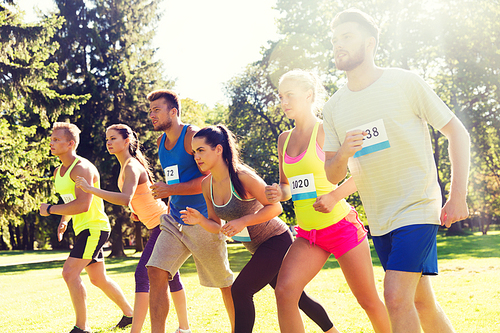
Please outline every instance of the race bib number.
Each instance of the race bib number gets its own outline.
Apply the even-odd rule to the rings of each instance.
[[[316,187],[315,188],[314,176],[311,172],[310,174],[299,175],[294,177],[290,177],[289,180],[292,196],[292,200],[294,201],[315,198],[317,198]]]
[[[248,229],[246,226],[242,231],[232,236],[231,238],[236,241],[245,242],[250,242],[251,240],[251,238],[249,234]]]
[[[168,185],[177,184],[180,182],[179,177],[178,169],[178,165],[175,165],[167,167],[164,169],[166,180]]]
[[[76,199],[75,198],[71,193],[69,194],[62,194],[61,197],[63,199],[64,203],[68,203]]]
[[[349,131],[356,130],[362,130],[368,133],[364,138],[363,144],[361,150],[355,153],[354,158],[390,148],[390,144],[388,139],[386,130],[384,125],[383,118],[378,120],[374,121],[349,130]]]

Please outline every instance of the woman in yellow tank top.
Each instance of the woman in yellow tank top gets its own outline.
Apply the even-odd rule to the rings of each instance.
[[[160,231],[160,216],[168,212],[168,208],[162,200],[153,198],[150,188],[153,177],[148,164],[139,147],[139,142],[136,135],[129,126],[122,124],[115,124],[107,128],[106,135],[106,145],[109,153],[116,156],[121,166],[121,170],[118,179],[118,186],[121,192],[107,191],[90,186],[84,178],[78,177],[75,184],[84,191],[95,195],[113,204],[130,206],[132,213],[131,217],[135,220],[143,222],[150,231],[150,237],[145,247],[135,273],[136,287],[134,307],[134,315],[131,329],[131,333],[140,333],[147,314],[149,303],[149,281],[146,266]],[[175,332],[190,333],[185,293],[178,272],[169,283],[171,293],[179,322],[179,327]]]
[[[288,118],[295,120],[295,128],[279,135],[278,144],[280,184],[274,184],[266,187],[266,196],[270,202],[286,201],[292,197],[298,222],[297,237],[287,254],[281,267],[275,292],[277,296],[279,324],[282,332],[304,332],[304,327],[298,308],[298,300],[303,289],[321,269],[331,254],[335,256],[354,295],[367,314],[376,332],[390,332],[390,323],[385,307],[376,290],[369,246],[365,230],[358,218],[356,211],[343,199],[357,190],[351,178],[338,187],[328,182],[324,169],[324,153],[322,149],[325,138],[322,122],[314,114],[317,103],[323,100],[319,95],[325,90],[315,74],[300,70],[293,70],[283,75],[280,80],[279,93],[282,109]]]

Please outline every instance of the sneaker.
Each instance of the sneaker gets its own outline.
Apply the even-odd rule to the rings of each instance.
[[[177,328],[175,332],[173,333],[192,333],[190,329],[186,329],[186,330],[178,328]]]
[[[133,317],[128,317],[124,315],[115,327],[115,328],[119,328],[121,329],[126,327],[132,324]]]
[[[91,333],[91,331],[87,331],[83,330],[77,326],[75,325],[73,329],[69,332],[72,333]]]

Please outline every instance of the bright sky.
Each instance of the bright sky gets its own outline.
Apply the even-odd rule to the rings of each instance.
[[[268,40],[277,40],[275,21],[278,15],[278,11],[271,9],[276,5],[276,0],[253,0],[249,1],[231,0],[164,0],[161,4],[161,9],[164,13],[158,28],[154,44],[158,49],[158,57],[162,60],[167,78],[176,80],[175,90],[183,98],[190,98],[211,107],[217,102],[228,103],[223,90],[223,85],[233,77],[242,72],[249,63],[259,60],[261,47],[265,46]],[[56,6],[52,0],[18,0],[19,5],[26,13],[26,20],[30,22],[38,20],[33,8],[38,8],[44,12]]]

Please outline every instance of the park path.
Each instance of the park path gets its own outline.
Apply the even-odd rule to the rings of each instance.
[[[24,265],[29,264],[40,263],[56,261],[63,261],[67,259],[68,258],[68,254],[64,256],[51,258],[35,260],[28,261],[24,261],[11,263],[0,263],[0,267],[14,266],[19,265]]]

